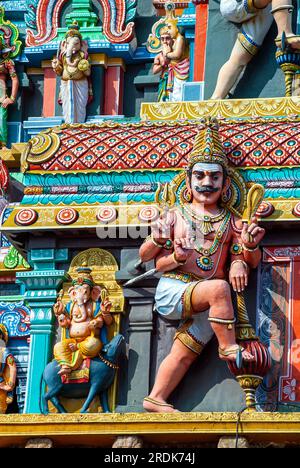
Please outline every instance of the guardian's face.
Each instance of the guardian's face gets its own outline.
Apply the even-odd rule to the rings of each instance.
[[[218,165],[213,165],[204,163],[202,164],[196,164],[193,168],[191,180],[191,187],[193,198],[196,201],[204,205],[217,205],[222,196],[222,192],[224,187],[224,175],[222,166]]]

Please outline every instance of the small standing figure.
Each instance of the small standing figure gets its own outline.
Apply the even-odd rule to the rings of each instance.
[[[229,21],[242,24],[242,28],[239,34],[229,59],[222,67],[219,73],[217,84],[211,99],[225,99],[235,85],[238,81],[244,69],[257,53],[262,45],[265,38],[273,22],[274,17],[278,30],[278,35],[275,41],[278,48],[289,48],[296,51],[300,51],[300,36],[294,35],[292,28],[292,14],[294,10],[291,0],[246,0],[242,2],[238,2],[235,0],[221,0],[220,5],[221,15]]]
[[[8,107],[14,104],[17,98],[19,87],[19,82],[13,59],[18,56],[22,45],[21,41],[19,39],[19,32],[16,25],[5,19],[5,9],[0,5],[0,149],[7,149],[7,139],[8,135],[7,128],[7,117]],[[12,86],[11,96],[8,96],[7,91],[7,83],[9,78],[11,78]]]
[[[84,41],[80,32],[78,24],[75,21],[71,26],[60,46],[57,57],[52,60],[52,67],[56,74],[61,77],[60,101],[62,105],[64,119],[66,124],[80,123],[84,123],[86,119],[86,109],[93,96],[90,79],[91,73],[91,67],[88,55],[88,43]]]
[[[172,5],[169,9],[167,4],[167,15],[164,20],[164,24],[159,31],[158,36],[161,50],[159,54],[155,57],[154,62],[153,73],[161,76],[158,101],[161,102],[172,101],[177,102],[183,100],[183,85],[188,80],[190,67],[189,52],[189,48],[186,39],[180,32],[178,28],[178,19],[174,15],[174,9]],[[149,35],[148,44],[150,44],[150,39],[154,35]]]
[[[54,312],[58,320],[60,327],[66,330],[67,338],[54,346],[54,357],[61,367],[59,374],[63,376],[68,376],[73,371],[79,369],[85,359],[88,358],[92,359],[97,357],[102,349],[103,343],[101,332],[106,326],[110,326],[113,322],[113,318],[110,312],[112,305],[107,296],[106,291],[95,285],[90,269],[86,267],[82,267],[77,270],[78,274],[78,278],[73,281],[73,286],[70,288],[69,293],[71,300],[65,308],[60,297],[54,307]]]
[[[14,358],[7,348],[8,338],[9,338],[7,328],[1,324],[0,327],[0,414],[5,414],[7,410],[8,405],[12,403],[13,399],[13,393],[16,383],[17,373],[17,369]]]

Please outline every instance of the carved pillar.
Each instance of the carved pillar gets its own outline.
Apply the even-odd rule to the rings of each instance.
[[[123,59],[109,59],[107,64],[107,68],[105,74],[105,93],[104,110],[103,115],[123,115],[124,86],[124,77],[125,65]]]
[[[29,260],[31,265],[33,265],[33,271],[17,273],[18,282],[24,283],[26,288],[24,298],[31,310],[31,337],[25,407],[24,413],[40,413],[40,404],[41,390],[44,391],[42,383],[42,377],[45,367],[52,357],[52,339],[54,335],[54,316],[52,312],[52,308],[56,300],[58,290],[61,284],[65,279],[65,270],[56,270],[56,264],[60,262],[66,262],[68,259],[68,251],[65,249],[60,250],[50,249],[35,249],[30,251]]]
[[[139,412],[143,411],[142,403],[144,398],[149,394],[150,386],[151,345],[151,340],[153,328],[153,308],[154,300],[153,296],[154,292],[144,289],[139,290],[125,290],[125,295],[128,299],[129,305],[129,340],[128,369],[128,384],[127,405],[125,410],[128,412]]]
[[[205,64],[206,56],[207,34],[208,22],[209,8],[207,0],[193,0],[193,2],[196,7],[196,28],[194,60],[194,81],[204,82],[205,78]]]
[[[44,84],[43,105],[43,109],[42,114],[44,118],[55,117],[56,101],[56,97],[57,77],[51,66],[51,64],[48,60],[44,62],[42,62],[42,67],[44,70]]]

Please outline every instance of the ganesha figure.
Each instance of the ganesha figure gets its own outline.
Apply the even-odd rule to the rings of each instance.
[[[0,326],[0,414],[5,414],[7,410],[8,405],[13,402],[13,392],[16,385],[17,369],[15,361],[13,356],[7,348],[8,338],[9,338],[7,329],[2,323]]]
[[[60,102],[62,103],[64,120],[66,124],[79,123],[84,123],[86,119],[86,109],[88,104],[92,98],[92,92],[90,80],[91,70],[91,66],[88,57],[88,44],[83,39],[76,22],[74,21],[61,44],[57,57],[52,60],[52,67],[56,74],[61,77]]]
[[[281,49],[289,48],[296,51],[300,49],[300,36],[294,35],[292,28],[292,14],[295,8],[292,4],[292,0],[246,0],[241,2],[234,0],[221,0],[220,4],[220,8],[222,16],[229,21],[242,24],[242,28],[232,51],[229,59],[220,70],[215,90],[211,99],[224,99],[236,84],[246,66],[258,52],[272,24],[274,18],[277,24],[278,34],[276,40],[276,46]]]
[[[178,188],[179,202],[153,225],[151,235],[140,248],[141,261],[147,262],[155,258],[157,270],[163,273],[156,292],[156,311],[168,320],[181,320],[181,325],[177,332],[171,352],[160,366],[152,392],[144,401],[144,409],[150,412],[175,412],[174,408],[167,400],[215,333],[219,344],[219,358],[227,362],[235,362],[240,369],[243,362],[254,362],[254,356],[237,344],[235,332],[235,315],[231,297],[230,282],[235,292],[242,292],[246,288],[250,269],[257,267],[261,259],[259,244],[266,232],[259,226],[254,216],[249,223],[244,223],[229,207],[230,194],[234,191],[231,177],[238,177],[230,167],[218,133],[218,122],[211,121],[203,123],[200,127],[190,159],[186,174],[180,174],[182,185]],[[245,194],[247,188],[243,185]]]
[[[58,320],[59,324],[66,332],[66,338],[54,346],[54,356],[61,368],[59,374],[63,376],[67,376],[80,367],[86,358],[94,359],[98,356],[103,347],[102,332],[105,332],[105,327],[113,324],[113,318],[110,312],[112,305],[106,295],[106,291],[95,285],[89,268],[84,267],[77,269],[78,275],[69,291],[71,300],[65,308],[60,297],[54,307],[54,312]]]
[[[160,29],[159,38],[161,45],[161,52],[154,58],[153,74],[160,74],[160,80],[158,101],[182,101],[183,97],[183,85],[188,80],[189,76],[190,61],[189,60],[189,48],[185,38],[179,31],[177,26],[178,20],[174,15],[173,10],[167,11],[167,16],[164,22],[164,26]]]

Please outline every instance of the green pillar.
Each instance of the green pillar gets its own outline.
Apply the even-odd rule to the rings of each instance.
[[[45,368],[52,358],[52,345],[55,328],[55,318],[52,309],[56,301],[57,293],[62,283],[66,278],[65,270],[60,270],[56,269],[57,263],[65,263],[68,259],[68,251],[65,249],[58,250],[52,249],[34,249],[30,251],[29,260],[30,264],[34,267],[33,271],[18,273],[17,278],[18,282],[24,283],[26,290],[24,297],[31,311],[31,337],[27,383],[24,413],[41,413],[40,407],[41,391],[45,391],[44,383],[42,385],[42,376]]]
[[[92,4],[91,0],[72,0],[72,11],[66,18],[66,23],[68,27],[75,19],[78,23],[81,28],[85,28],[92,27],[97,25],[98,19],[97,15],[92,11]]]

